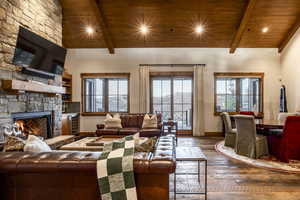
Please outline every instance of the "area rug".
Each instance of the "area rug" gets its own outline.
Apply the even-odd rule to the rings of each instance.
[[[292,160],[288,163],[285,163],[277,161],[274,157],[269,156],[260,158],[261,159],[254,159],[243,156],[236,154],[233,148],[228,147],[224,146],[224,141],[218,142],[215,146],[216,151],[223,154],[223,155],[232,159],[237,160],[256,167],[267,169],[274,171],[277,171],[291,173],[300,173],[300,161],[296,161]]]

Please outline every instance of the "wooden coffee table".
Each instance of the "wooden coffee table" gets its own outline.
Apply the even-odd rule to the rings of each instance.
[[[200,147],[176,147],[176,161],[196,161],[198,164],[198,168],[197,172],[187,173],[174,173],[174,199],[176,199],[176,194],[201,194],[205,195],[205,200],[207,199],[207,159],[205,155],[203,153]],[[200,185],[200,163],[203,162],[205,163],[205,169],[204,188],[204,192],[176,192],[176,175],[198,175],[198,180]]]
[[[60,147],[60,150],[75,151],[101,151],[103,150],[103,146],[107,143],[109,143],[115,140],[122,138],[122,136],[103,136],[99,137],[86,137],[82,139]]]

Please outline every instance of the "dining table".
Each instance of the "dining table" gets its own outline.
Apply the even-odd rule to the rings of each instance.
[[[274,131],[274,129],[279,130],[284,128],[285,122],[281,120],[267,119],[259,119],[255,118],[255,122],[258,134],[268,135],[277,134],[281,132],[282,134],[282,131]],[[232,123],[232,128],[236,128],[234,116],[236,115],[230,115]],[[270,131],[271,130],[273,131]]]
[[[285,123],[283,122],[285,121],[280,120],[276,120],[260,119],[255,119],[256,126],[260,128],[267,129],[283,129]]]
[[[268,136],[274,135],[281,136],[283,134],[283,130],[285,122],[283,121],[278,120],[274,120],[258,119],[260,120],[255,120],[257,132],[258,134]]]

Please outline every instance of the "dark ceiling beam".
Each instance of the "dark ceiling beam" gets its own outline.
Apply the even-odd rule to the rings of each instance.
[[[288,32],[283,39],[280,44],[278,50],[279,53],[281,53],[287,45],[297,31],[300,27],[300,16],[299,16],[296,21],[296,24],[295,22],[291,28],[290,28]]]
[[[249,0],[248,3],[248,4],[243,16],[238,29],[235,35],[233,40],[232,41],[230,48],[230,53],[234,53],[239,44],[246,29],[252,13],[254,9],[255,5],[257,1],[258,0]]]
[[[97,19],[97,22],[99,26],[100,27],[103,34],[104,40],[108,49],[110,54],[114,54],[114,46],[115,46],[110,32],[108,28],[107,24],[102,11],[99,0],[89,0],[94,13]]]

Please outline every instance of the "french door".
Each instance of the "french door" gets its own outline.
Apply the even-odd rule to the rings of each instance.
[[[156,113],[162,113],[163,120],[173,119],[177,121],[179,130],[192,130],[193,114],[192,115],[193,103],[193,81],[192,76],[152,76],[151,79],[151,112]]]

